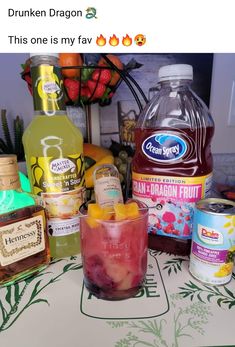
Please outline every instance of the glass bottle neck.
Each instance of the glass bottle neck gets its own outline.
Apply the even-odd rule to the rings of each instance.
[[[35,201],[34,197],[26,192],[23,192],[21,188],[13,190],[14,189],[8,190],[0,191],[0,214],[7,213],[11,211],[23,208],[30,206],[35,205]]]
[[[59,62],[58,57],[54,56],[46,55],[36,55],[31,57],[31,67],[35,66],[44,65],[48,65],[59,66]]]
[[[32,56],[31,73],[32,80],[33,94],[34,106],[35,114],[46,115],[50,116],[57,115],[65,114],[66,110],[64,97],[64,93],[63,82],[60,69],[58,65],[58,58],[53,56]]]

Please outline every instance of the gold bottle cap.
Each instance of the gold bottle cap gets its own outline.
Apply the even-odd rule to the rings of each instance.
[[[17,157],[13,154],[3,154],[1,155],[0,156],[0,190],[12,190],[20,188],[20,183],[18,171]]]

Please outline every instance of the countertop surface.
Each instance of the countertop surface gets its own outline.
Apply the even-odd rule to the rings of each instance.
[[[9,347],[63,347],[67,346],[90,347],[96,346],[101,347],[164,347],[235,346],[234,322],[235,312],[235,274],[233,274],[231,282],[223,286],[211,287],[199,282],[191,276],[188,270],[189,258],[176,256],[149,250],[148,267],[145,286],[135,298],[116,302],[100,300],[94,297],[90,296],[83,284],[83,274],[80,256],[62,259],[53,262],[46,270],[34,277],[11,286],[0,289],[0,346]]]

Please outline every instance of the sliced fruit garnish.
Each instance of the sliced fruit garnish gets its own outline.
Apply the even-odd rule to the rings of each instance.
[[[126,213],[128,218],[136,218],[140,215],[139,210],[138,204],[136,202],[132,202],[130,203],[125,205],[126,207]]]
[[[115,216],[115,220],[119,220],[117,221],[123,220],[127,218],[126,211],[126,205],[121,203],[118,203],[114,205]]]
[[[106,272],[109,277],[111,277],[114,282],[117,283],[124,280],[124,279],[127,275],[129,271],[127,267],[126,266],[122,264],[110,263],[107,261],[105,265],[106,267]]]
[[[137,203],[135,202],[130,202],[132,203],[125,204],[119,203],[114,205],[115,217],[116,220],[120,220],[137,218],[139,215],[139,208]]]
[[[103,218],[101,219],[105,220],[109,220],[112,219],[114,211],[113,207],[103,207]]]
[[[93,204],[88,204],[88,216],[96,219],[102,219],[102,217],[104,213],[103,209],[102,208],[99,204],[95,203],[91,203]]]
[[[111,207],[101,207],[99,204],[95,203],[91,203],[93,204],[88,204],[88,216],[87,221],[89,225],[89,226],[94,228],[98,226],[100,224],[95,220],[102,220],[107,221],[105,220],[110,220],[112,217],[113,208]]]
[[[131,288],[132,288],[133,274],[132,272],[129,272],[118,285],[117,289],[120,290],[127,290]]]
[[[109,220],[113,219],[113,215],[114,216],[116,221],[121,221],[127,219],[132,219],[136,218],[140,215],[139,210],[138,204],[136,202],[132,202],[127,204],[119,203],[116,204],[112,207],[102,207],[98,204],[97,203],[93,203],[88,205],[88,216],[87,220],[88,224],[92,227],[96,227],[98,226],[97,219],[106,221]]]

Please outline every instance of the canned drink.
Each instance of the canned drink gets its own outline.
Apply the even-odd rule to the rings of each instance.
[[[227,283],[231,280],[234,263],[235,245],[235,202],[223,199],[215,198],[209,198],[198,201],[195,206],[194,223],[189,268],[190,273],[196,278],[204,283],[211,285],[222,285]]]

